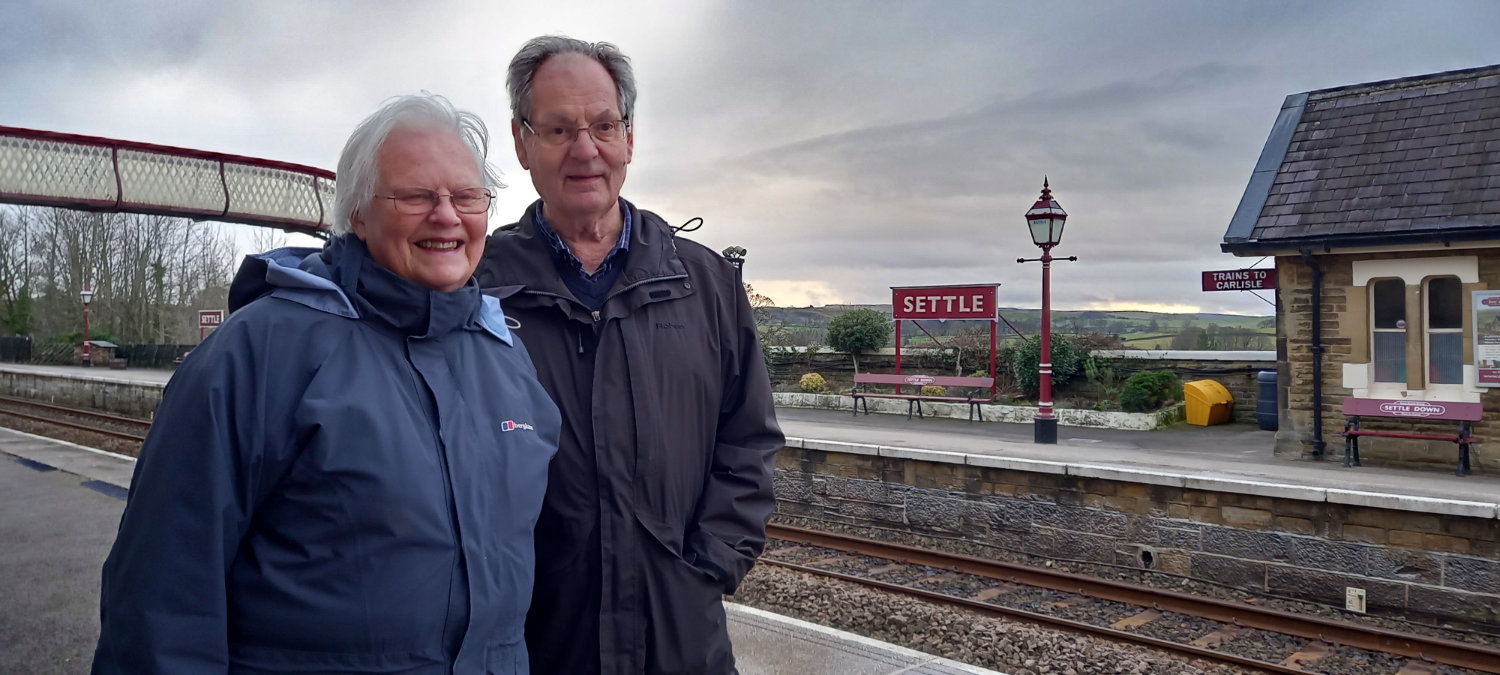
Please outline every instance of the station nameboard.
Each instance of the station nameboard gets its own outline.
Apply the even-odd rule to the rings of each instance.
[[[211,331],[223,322],[224,314],[224,310],[199,310],[198,314],[200,330],[200,342],[206,337],[207,333]]]
[[[1206,271],[1202,272],[1202,291],[1253,290],[1267,290],[1276,288],[1276,269],[1240,269],[1236,270]]]
[[[999,284],[979,285],[910,287],[892,287],[893,320],[931,320],[978,319],[994,321],[998,315],[997,291]]]

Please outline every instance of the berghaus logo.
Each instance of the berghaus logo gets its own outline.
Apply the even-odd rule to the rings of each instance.
[[[507,420],[501,423],[500,428],[503,432],[508,432],[516,430],[521,430],[534,431],[533,425],[526,423],[522,423],[511,420]]]

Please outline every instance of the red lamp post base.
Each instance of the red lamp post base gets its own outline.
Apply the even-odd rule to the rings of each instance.
[[[1043,444],[1056,444],[1057,440],[1057,420],[1055,417],[1049,418],[1036,417],[1034,420],[1034,443]]]

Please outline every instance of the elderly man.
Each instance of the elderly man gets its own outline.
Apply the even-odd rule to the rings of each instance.
[[[678,237],[662,218],[619,197],[633,149],[634,78],[628,59],[613,46],[548,35],[528,42],[511,61],[508,77],[515,151],[541,197],[516,222],[491,234],[476,275],[486,292],[499,296],[529,347],[544,386],[563,413],[563,432],[536,532],[537,578],[526,630],[534,674],[735,673],[721,596],[733,592],[764,546],[764,528],[774,507],[771,476],[774,454],[783,444],[748,300],[729,263],[701,245]]]

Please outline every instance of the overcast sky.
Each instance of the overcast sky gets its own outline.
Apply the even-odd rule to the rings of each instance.
[[[514,157],[503,69],[524,39],[549,32],[616,43],[633,59],[639,84],[635,158],[622,195],[676,224],[698,215],[707,222],[693,237],[717,250],[734,243],[748,248],[746,279],[781,305],[890,302],[889,286],[999,282],[1004,306],[1038,306],[1040,266],[1013,262],[1036,254],[1022,220],[1047,175],[1070,220],[1058,254],[1082,258],[1054,267],[1054,304],[1063,309],[1140,309],[1270,314],[1271,306],[1245,292],[1201,293],[1198,272],[1254,265],[1217,248],[1285,95],[1319,88],[1500,63],[1500,2],[1225,2],[708,2],[151,2],[3,1],[0,10],[0,124],[190,147],[333,168],[348,133],[388,96],[427,89],[481,115],[492,127],[491,157],[506,181],[491,227],[514,221],[536,194]]]

